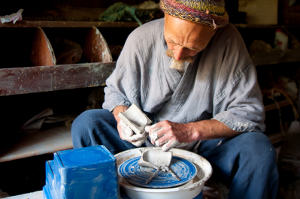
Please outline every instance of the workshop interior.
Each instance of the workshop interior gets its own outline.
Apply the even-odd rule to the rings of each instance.
[[[101,109],[105,98],[106,81],[114,71],[119,56],[129,35],[136,29],[145,24],[164,17],[159,0],[112,0],[108,1],[100,0],[17,0],[1,2],[0,11],[0,159],[0,198],[63,199],[111,199],[115,198],[126,199],[154,198],[219,199],[228,198],[229,187],[220,182],[210,162],[199,154],[183,149],[144,146],[113,154],[103,145],[80,148],[73,148],[71,132],[72,123],[82,112],[93,109]],[[240,34],[256,69],[258,84],[261,90],[265,117],[265,134],[276,151],[276,162],[279,174],[278,199],[300,199],[300,89],[300,0],[225,0],[225,8],[230,21]],[[124,112],[119,115],[123,123],[136,134],[141,134],[147,131],[147,126],[154,125],[154,120],[139,107],[133,104]],[[174,0],[164,0],[170,2]]]

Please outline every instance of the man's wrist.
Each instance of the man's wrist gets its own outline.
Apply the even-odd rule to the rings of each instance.
[[[122,105],[118,105],[120,106],[116,106],[113,110],[112,112],[117,122],[119,122],[119,118],[118,114],[121,112],[125,112],[128,108],[128,106]]]
[[[185,124],[188,131],[192,133],[191,136],[192,140],[194,141],[201,140],[201,124],[200,124],[197,122],[189,122],[191,123],[187,123]]]
[[[205,120],[188,123],[189,127],[190,128],[193,135],[193,139],[198,140],[202,140],[213,139],[223,137],[230,137],[238,134],[238,132],[236,132],[231,129],[222,123],[217,120],[213,119],[209,120]]]

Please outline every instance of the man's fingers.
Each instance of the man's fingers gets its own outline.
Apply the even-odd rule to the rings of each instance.
[[[120,121],[119,126],[120,124],[121,131],[120,136],[122,140],[126,140],[133,135],[133,131],[122,121]]]
[[[145,141],[147,137],[147,135],[146,133],[140,134],[136,134],[131,130],[129,126],[127,126],[122,120],[119,122],[120,130],[121,128],[120,138],[123,140],[127,141],[131,143],[137,147],[141,146]]]
[[[135,141],[131,142],[131,143],[137,147],[139,147],[145,142],[145,138],[144,140]]]
[[[149,126],[149,125],[145,127],[145,131],[149,133],[151,128],[153,128],[151,127],[155,125]]]
[[[135,134],[131,136],[127,139],[127,141],[132,142],[142,140],[146,138],[148,136],[144,133],[142,134]]]
[[[156,132],[152,133],[151,134],[149,133],[150,140],[153,145],[154,145],[154,144],[158,137]]]
[[[145,129],[149,134],[151,142],[153,145],[163,147],[161,148],[165,151],[167,151],[172,148],[177,146],[179,144],[178,137],[180,133],[180,129],[176,128],[177,127],[176,124],[169,121],[161,121],[163,122],[159,122],[151,126],[147,126]]]
[[[151,143],[154,144],[155,144],[156,141],[162,137],[164,137],[168,131],[168,129],[164,127],[153,126],[155,127],[150,127],[149,135]]]
[[[176,147],[179,143],[177,140],[169,140],[167,143],[162,146],[162,150],[165,151],[167,151],[172,148]]]
[[[160,137],[158,133],[160,129],[155,129],[155,131],[150,131],[149,135],[151,143],[154,144],[156,140]]]
[[[165,144],[171,140],[175,140],[177,138],[173,137],[172,138],[172,134],[164,134],[162,137],[158,138],[155,142],[155,146],[161,146]]]
[[[150,126],[146,126],[145,129],[145,131],[149,133],[150,134],[158,131],[158,130],[163,128],[163,127],[160,123],[156,123],[156,124]]]

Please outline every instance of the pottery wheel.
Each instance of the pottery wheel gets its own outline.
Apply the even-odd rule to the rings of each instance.
[[[148,188],[152,188],[156,189],[161,188],[167,188],[174,187],[185,184],[191,180],[195,177],[197,173],[197,169],[194,164],[187,160],[179,157],[173,156],[170,166],[170,169],[177,175],[178,179],[170,172],[158,171],[157,175],[147,184],[147,180],[156,172],[156,169],[152,168],[143,167],[139,166],[138,162],[141,156],[135,157],[127,160],[120,165],[118,170],[119,174],[123,177],[130,183],[136,186]]]

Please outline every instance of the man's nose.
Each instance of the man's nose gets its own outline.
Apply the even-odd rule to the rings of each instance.
[[[183,47],[180,47],[176,48],[174,51],[173,49],[173,53],[174,59],[179,61],[179,60],[183,59],[184,54],[182,53],[184,53],[183,50],[184,50]]]

